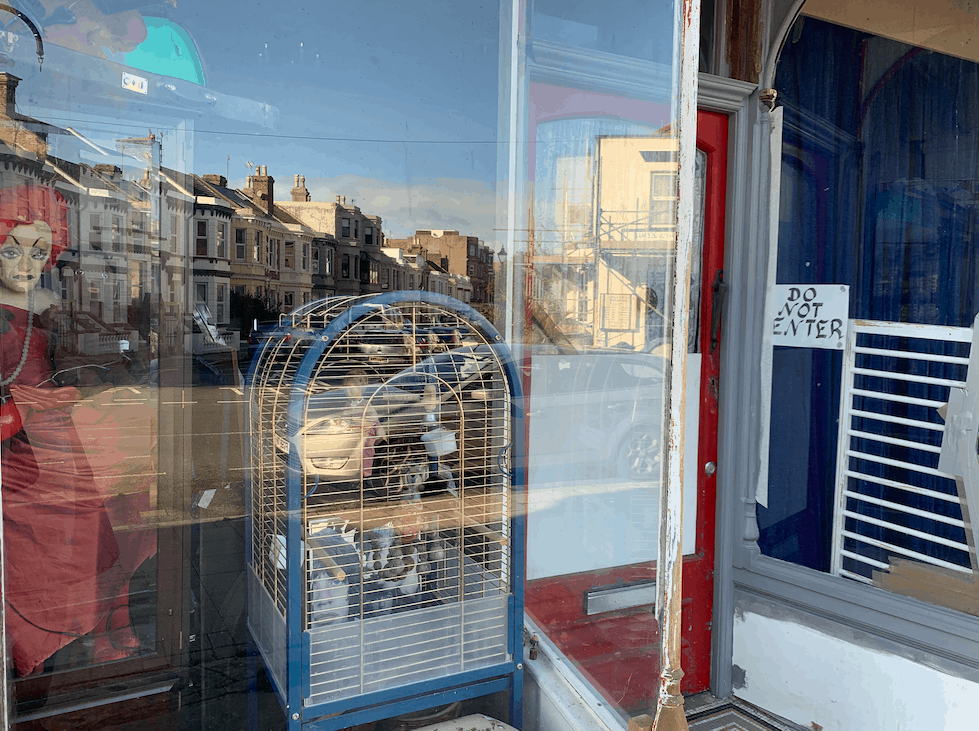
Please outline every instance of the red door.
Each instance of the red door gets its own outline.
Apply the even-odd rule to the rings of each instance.
[[[682,688],[685,695],[700,692],[709,688],[714,564],[716,474],[705,466],[716,462],[717,436],[720,322],[714,322],[714,306],[722,295],[713,285],[722,283],[725,186],[728,117],[713,112],[698,113],[698,146],[703,173],[703,252],[697,353],[702,353],[699,407],[699,437],[695,444],[697,451],[696,539],[694,552],[685,556],[683,566],[682,666],[685,673]],[[659,635],[650,605],[587,615],[585,598],[589,590],[646,581],[655,577],[655,561],[527,581],[525,594],[526,610],[539,627],[613,705],[630,714],[646,712],[654,702],[658,683]]]

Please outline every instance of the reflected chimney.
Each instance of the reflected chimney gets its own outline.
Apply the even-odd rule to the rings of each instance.
[[[309,202],[311,199],[309,192],[305,187],[305,177],[297,174],[294,177],[295,186],[291,191],[292,202]]]
[[[274,200],[274,179],[267,174],[267,166],[263,165],[256,167],[260,174],[256,175],[251,178],[252,197],[264,212],[271,214]]]

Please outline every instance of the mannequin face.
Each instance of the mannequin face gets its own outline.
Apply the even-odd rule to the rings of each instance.
[[[40,280],[40,276],[49,260],[52,246],[52,235],[50,227],[44,222],[36,221],[28,225],[19,225],[10,231],[0,247],[0,283],[5,288],[19,294],[28,293],[36,287]]]

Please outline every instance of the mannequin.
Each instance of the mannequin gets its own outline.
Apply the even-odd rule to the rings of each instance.
[[[59,300],[55,293],[40,286],[43,272],[51,267],[68,243],[67,204],[57,191],[39,184],[0,189],[0,394],[4,409],[0,415],[4,535],[6,591],[6,628],[15,670],[19,677],[44,670],[44,662],[59,649],[82,637],[89,639],[95,663],[127,658],[139,644],[132,631],[120,633],[100,591],[106,577],[119,563],[119,550],[105,506],[105,495],[97,483],[71,415],[81,396],[76,388],[55,383],[54,336],[44,328],[44,313]]]

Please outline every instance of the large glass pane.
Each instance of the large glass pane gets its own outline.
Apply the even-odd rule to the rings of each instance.
[[[625,4],[580,3],[572,7],[535,2],[525,32],[526,72],[521,88],[528,112],[515,137],[530,141],[509,190],[527,190],[527,203],[509,223],[510,238],[499,256],[511,303],[505,325],[520,346],[528,408],[528,500],[527,613],[533,628],[623,717],[647,711],[654,705],[659,673],[659,635],[654,608],[661,491],[666,479],[666,440],[675,273],[678,137],[669,91],[673,66],[673,4],[653,4],[644,9],[644,25],[629,26]],[[700,370],[698,347],[702,250],[698,238],[692,271],[689,375],[693,421],[696,426]],[[685,504],[686,552],[693,552],[696,503]],[[696,496],[695,458],[689,470],[694,475],[690,498]],[[687,437],[696,456],[696,431]]]
[[[148,718],[167,728],[346,727],[422,709],[432,719],[478,708],[508,719],[508,695],[522,659],[524,577],[532,623],[622,715],[649,710],[657,690],[659,639],[653,608],[674,309],[690,307],[688,419],[695,419],[701,360],[702,234],[695,234],[690,303],[674,298],[678,151],[672,3],[646,0],[461,4],[374,2],[363,8],[331,2],[180,2],[18,0],[0,10],[0,399],[7,716],[12,723],[109,728]],[[702,156],[694,174],[701,215],[707,166]],[[302,358],[320,346],[334,359],[311,368]],[[694,504],[688,502],[686,553],[693,552]]]

